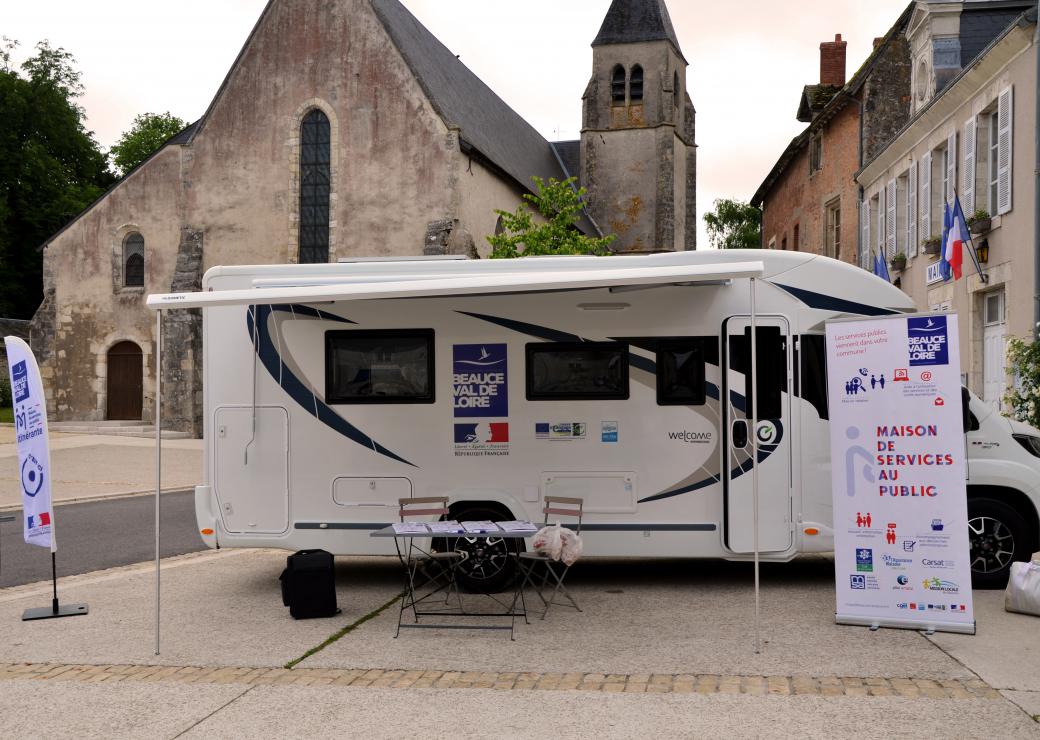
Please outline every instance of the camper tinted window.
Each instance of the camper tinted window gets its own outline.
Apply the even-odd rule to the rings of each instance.
[[[829,417],[828,408],[826,373],[826,358],[825,335],[803,334],[800,339],[800,383],[799,390],[802,398],[814,406],[821,419],[826,421]]]
[[[434,402],[433,330],[358,331],[326,331],[326,402],[330,404],[381,403],[430,403]]]
[[[758,388],[757,397],[760,407],[757,419],[776,419],[782,416],[782,392],[787,391],[786,362],[786,342],[779,327],[758,327],[757,332],[757,366]],[[751,365],[750,328],[745,328],[744,335],[731,336],[730,365],[733,370],[744,375],[745,380],[743,392],[745,400],[747,417],[752,418],[754,414],[751,376]]]
[[[629,394],[628,345],[621,343],[580,342],[576,343],[539,343],[526,345],[526,383],[528,400],[596,400],[627,399]]]
[[[703,405],[705,401],[705,368],[704,347],[705,339],[699,338],[663,341],[658,344],[656,363],[657,367],[657,399],[659,405]],[[717,343],[717,339],[710,338],[711,343]]]

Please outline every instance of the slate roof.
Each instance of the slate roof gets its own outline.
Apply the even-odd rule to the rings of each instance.
[[[566,179],[549,143],[535,129],[500,98],[431,33],[397,0],[372,0],[372,7],[437,112],[447,125],[459,127],[464,147],[469,146],[527,190],[533,191],[532,177]]]
[[[959,37],[961,48],[961,66],[966,67],[996,38],[1013,22],[1017,20],[1025,11],[1036,8],[1036,2],[997,2],[990,3],[966,4],[961,11]]]
[[[796,117],[798,121],[809,123],[824,109],[837,93],[841,91],[842,86],[817,84],[818,85],[805,85]]]
[[[592,44],[593,47],[611,44],[636,43],[665,40],[670,42],[678,54],[682,57],[681,49],[664,0],[613,0],[597,36]]]
[[[553,142],[552,146],[556,151],[565,168],[567,177],[574,177],[578,178],[580,186],[581,172],[580,164],[581,162],[581,140],[572,140],[570,141],[563,141]]]

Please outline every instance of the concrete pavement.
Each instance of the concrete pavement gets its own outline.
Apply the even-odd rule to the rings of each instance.
[[[978,595],[980,638],[942,635],[931,641],[916,632],[834,626],[828,558],[817,558],[763,569],[763,611],[767,642],[759,656],[750,649],[752,590],[746,565],[673,561],[584,561],[570,573],[583,613],[562,609],[518,628],[516,643],[503,633],[415,630],[393,639],[400,565],[388,558],[338,558],[337,585],[342,614],[334,619],[293,622],[280,602],[277,576],[284,564],[285,552],[231,550],[183,556],[163,563],[163,654],[153,655],[153,576],[150,563],[65,579],[62,599],[90,602],[90,616],[22,624],[20,610],[48,603],[47,583],[0,590],[0,620],[7,638],[0,645],[0,705],[12,708],[15,734],[143,736],[350,736],[398,737],[419,730],[430,735],[531,737],[551,734],[616,737],[652,734],[687,736],[724,733],[741,737],[907,737],[938,733],[963,737],[1040,737],[1040,726],[1028,715],[1036,663],[1022,645],[1034,646],[1037,622],[1020,622],[996,609],[997,600]],[[36,725],[19,709],[54,700],[66,710]]]
[[[92,435],[52,433],[50,437],[53,478],[52,496],[55,503],[111,497],[154,490],[155,458],[153,439]],[[193,487],[202,481],[202,440],[163,440],[163,490],[176,490]],[[0,426],[0,511],[21,507],[21,495],[14,427],[10,425]]]

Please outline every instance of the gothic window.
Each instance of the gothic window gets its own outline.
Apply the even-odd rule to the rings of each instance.
[[[612,73],[611,93],[613,105],[624,105],[626,101],[626,75],[624,67],[617,65],[614,69]]]
[[[639,65],[635,65],[632,69],[631,73],[630,90],[630,99],[632,103],[641,103],[643,99],[644,75],[643,68]]]
[[[678,110],[681,106],[681,96],[680,81],[678,73],[675,71],[673,82],[673,99],[674,107]]]
[[[331,129],[328,117],[321,110],[315,109],[307,113],[301,125],[299,245],[299,263],[323,263],[329,260],[331,167]]]
[[[145,265],[144,252],[144,238],[139,232],[132,232],[126,236],[123,242],[123,281],[124,287],[144,287],[144,269]]]

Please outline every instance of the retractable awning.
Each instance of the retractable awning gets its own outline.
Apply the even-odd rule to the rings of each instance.
[[[471,275],[460,273],[432,278],[420,278],[412,274],[401,280],[336,277],[317,285],[312,284],[190,293],[155,294],[148,296],[147,305],[154,310],[162,310],[241,305],[295,303],[303,304],[341,301],[557,291],[563,290],[643,286],[681,285],[762,277],[765,265],[760,261],[674,266],[552,270]]]

